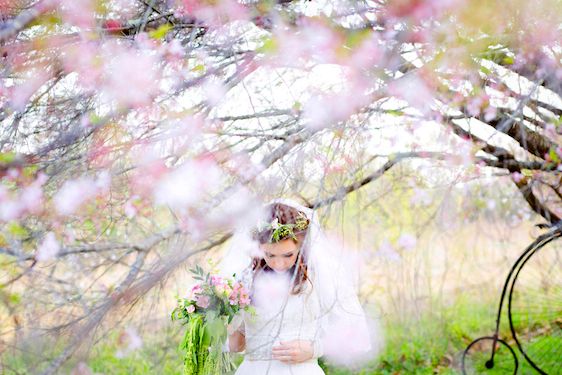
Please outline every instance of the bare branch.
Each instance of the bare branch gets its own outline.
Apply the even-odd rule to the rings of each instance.
[[[12,20],[5,23],[0,30],[0,43],[3,43],[14,36],[23,29],[29,24],[43,14],[53,9],[55,4],[55,2],[51,0],[45,0],[40,2],[31,8],[26,10],[22,12]]]

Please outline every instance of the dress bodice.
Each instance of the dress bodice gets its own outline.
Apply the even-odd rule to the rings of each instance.
[[[251,360],[262,360],[271,359],[271,353],[272,347],[282,341],[298,340],[309,340],[313,341],[317,339],[320,331],[320,307],[318,297],[313,288],[308,284],[300,294],[289,294],[290,274],[277,274],[273,272],[262,272],[254,278],[252,290],[252,304],[256,313],[244,313],[244,326],[246,342],[246,357]]]

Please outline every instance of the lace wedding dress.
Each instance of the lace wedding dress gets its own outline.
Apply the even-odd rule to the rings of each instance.
[[[298,364],[287,364],[272,358],[272,347],[277,345],[281,342],[296,340],[308,340],[314,343],[319,339],[322,332],[322,319],[321,308],[317,293],[309,285],[300,293],[295,295],[287,293],[290,282],[290,273],[278,274],[271,272],[263,272],[254,278],[253,306],[255,307],[255,314],[244,313],[241,329],[245,333],[246,345],[244,360],[236,372],[236,375],[268,374],[275,375],[293,374],[300,375],[324,375],[323,371],[318,364],[316,357]]]

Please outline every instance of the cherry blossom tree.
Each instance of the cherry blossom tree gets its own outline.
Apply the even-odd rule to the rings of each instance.
[[[561,5],[557,0],[526,1],[427,0],[293,1],[105,0],[0,0],[0,42],[2,79],[0,85],[0,240],[2,316],[4,329],[0,340],[7,350],[19,350],[30,336],[58,340],[38,359],[33,371],[55,374],[97,330],[108,331],[108,316],[123,313],[164,282],[179,265],[226,242],[234,229],[253,224],[260,203],[279,195],[296,194],[312,208],[328,207],[376,180],[400,163],[425,159],[449,169],[462,169],[466,179],[486,174],[509,177],[530,207],[548,223],[556,223],[562,215],[562,146],[560,142],[562,110],[560,23]],[[123,333],[136,348],[140,340],[129,327]]]

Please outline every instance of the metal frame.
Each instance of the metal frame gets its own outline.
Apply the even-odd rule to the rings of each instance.
[[[509,349],[514,358],[515,364],[515,373],[516,375],[519,364],[514,351],[509,344],[499,338],[499,332],[501,315],[503,304],[507,292],[509,289],[508,302],[508,315],[511,333],[516,343],[519,350],[523,355],[526,361],[539,373],[545,375],[549,375],[539,368],[527,354],[523,349],[522,345],[517,337],[512,319],[512,302],[515,286],[515,282],[520,272],[529,259],[540,249],[550,242],[562,236],[562,221],[551,227],[549,231],[541,235],[527,247],[515,262],[509,272],[503,287],[499,303],[497,315],[495,332],[493,336],[487,336],[478,338],[470,343],[464,351],[462,358],[462,373],[466,375],[465,364],[465,359],[468,352],[473,345],[482,340],[492,340],[491,357],[486,363],[486,368],[492,368],[497,343],[499,342]]]

